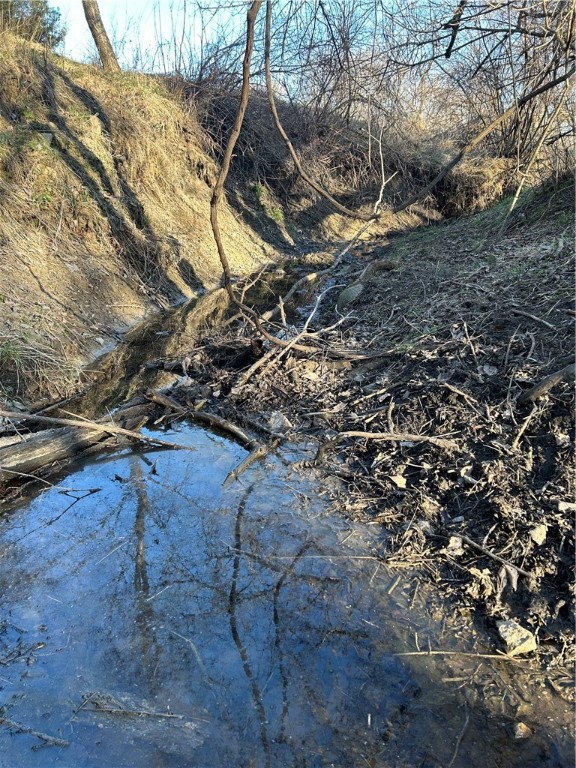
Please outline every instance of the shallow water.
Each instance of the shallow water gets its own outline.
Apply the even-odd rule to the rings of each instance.
[[[325,480],[307,480],[294,469],[295,448],[252,467],[234,484],[223,489],[225,475],[247,454],[236,443],[193,426],[184,425],[169,438],[196,447],[196,451],[127,451],[85,463],[60,482],[0,521],[0,716],[42,733],[69,741],[69,746],[43,746],[38,736],[0,727],[0,768],[98,767],[105,768],[248,767],[377,767],[550,766],[569,765],[546,734],[514,742],[508,721],[495,717],[434,674],[434,666],[411,666],[394,653],[414,647],[406,640],[417,632],[422,644],[437,631],[424,609],[411,609],[396,575],[388,573],[372,555],[382,547],[377,527],[354,525],[328,510],[330,490]]]

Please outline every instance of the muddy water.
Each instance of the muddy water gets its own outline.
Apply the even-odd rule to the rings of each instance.
[[[115,768],[365,767],[556,766],[570,764],[569,752],[557,742],[557,729],[535,728],[528,738],[514,741],[511,721],[491,714],[461,685],[481,663],[473,659],[454,683],[435,664],[396,655],[404,650],[436,643],[439,630],[420,601],[413,600],[395,574],[389,574],[373,556],[382,546],[376,527],[353,525],[329,510],[330,488],[322,481],[306,479],[293,466],[300,454],[290,449],[249,470],[234,486],[222,487],[225,476],[246,454],[239,445],[195,427],[184,425],[170,438],[195,447],[196,451],[127,451],[88,462],[0,521],[0,768],[47,768],[51,766]],[[69,744],[47,744],[37,734],[19,732],[16,724]]]

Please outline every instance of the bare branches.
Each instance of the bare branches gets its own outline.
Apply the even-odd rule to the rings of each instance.
[[[347,216],[365,221],[369,221],[379,217],[376,211],[370,215],[352,211],[340,203],[333,197],[316,181],[305,171],[289,137],[284,129],[279,117],[274,97],[270,66],[270,40],[272,5],[271,0],[267,0],[266,11],[265,50],[265,67],[266,83],[269,103],[276,127],[286,145],[298,172],[304,181],[326,200],[338,211]],[[326,16],[326,11],[322,3],[320,3],[323,12]]]
[[[576,67],[572,66],[567,72],[541,85],[523,97],[493,120],[490,124],[485,127],[454,156],[441,170],[429,184],[407,200],[393,208],[393,212],[397,213],[411,206],[435,188],[460,161],[475,148],[493,131],[520,108],[542,94],[569,80],[575,73]]]

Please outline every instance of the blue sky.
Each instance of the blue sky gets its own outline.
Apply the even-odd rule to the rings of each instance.
[[[151,69],[170,69],[171,57],[174,53],[174,46],[167,42],[179,39],[183,32],[191,44],[198,46],[202,27],[194,0],[99,0],[99,7],[104,24],[119,57],[121,66]],[[59,9],[63,20],[68,30],[63,51],[66,56],[81,61],[89,60],[96,53],[85,19],[81,0],[48,0],[51,6]],[[204,19],[205,35],[210,36],[219,25],[234,24],[233,17],[244,19],[245,13],[245,3],[234,0],[229,3],[206,3],[216,11],[208,11]],[[159,41],[164,41],[164,62],[159,51]],[[141,50],[140,60],[135,59],[134,50]]]
[[[102,18],[110,37],[123,36],[126,31],[129,37],[133,37],[142,30],[150,45],[154,42],[154,32],[153,7],[158,4],[149,0],[99,0],[99,5]],[[90,34],[84,16],[81,0],[51,0],[50,5],[59,9],[68,32],[65,44],[64,53],[72,58],[83,60],[92,53],[93,47]],[[170,3],[159,3],[168,7]]]

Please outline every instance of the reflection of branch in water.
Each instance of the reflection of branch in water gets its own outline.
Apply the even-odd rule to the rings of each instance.
[[[154,630],[153,611],[150,599],[150,587],[147,567],[145,538],[146,530],[146,517],[151,512],[141,465],[136,457],[131,457],[130,461],[134,487],[136,496],[136,514],[134,524],[134,532],[136,540],[136,548],[134,568],[134,586],[137,597],[136,625],[138,629],[142,650],[142,666],[149,678],[149,684],[152,690],[157,688],[159,681],[155,678],[160,656],[160,651]]]
[[[245,675],[250,683],[253,701],[258,714],[260,723],[261,739],[265,757],[265,768],[270,768],[270,748],[266,726],[266,715],[259,686],[252,672],[247,653],[244,647],[238,631],[236,617],[236,607],[238,591],[237,584],[240,562],[242,520],[248,499],[254,487],[252,484],[246,491],[241,499],[236,517],[235,534],[235,549],[237,553],[234,558],[233,570],[229,601],[229,612],[231,632],[242,661]]]
[[[280,643],[279,620],[279,613],[278,608],[280,592],[288,576],[292,574],[297,562],[300,558],[311,546],[311,542],[307,542],[301,547],[288,567],[278,580],[275,586],[273,596],[273,617],[275,629],[275,645],[282,684],[282,704],[281,723],[279,735],[279,741],[285,741],[285,735],[284,730],[285,722],[288,712],[288,699],[287,695],[288,683],[288,678],[284,662],[284,654]]]
[[[0,726],[4,726],[17,733],[23,733],[32,735],[44,742],[43,746],[67,747],[70,743],[66,740],[51,736],[4,717],[0,717]],[[35,752],[39,746],[33,746],[32,748]]]
[[[28,531],[22,536],[11,543],[14,544],[31,535],[41,529],[50,526],[56,522],[79,502],[97,492],[101,491],[101,488],[94,488],[92,489],[61,489],[58,491],[60,494],[72,497],[74,501],[66,507],[66,508],[53,518]],[[73,496],[73,492],[85,494],[82,496]]]

